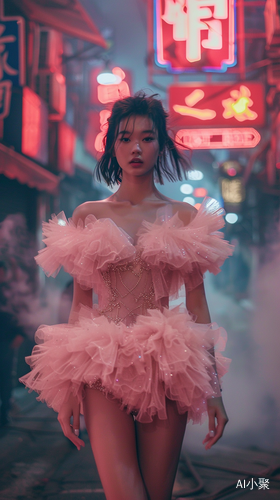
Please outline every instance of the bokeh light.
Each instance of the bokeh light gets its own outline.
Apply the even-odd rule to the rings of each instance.
[[[108,85],[117,84],[121,82],[122,80],[120,76],[112,73],[110,72],[103,72],[105,73],[100,73],[97,77],[97,82],[102,85]]]
[[[192,186],[189,184],[182,184],[180,187],[180,191],[184,194],[192,194],[193,190],[194,190],[193,186]]]
[[[194,181],[202,180],[204,176],[202,172],[198,170],[191,170],[193,171],[189,171],[187,175],[188,179]]]
[[[198,187],[200,188],[195,188],[194,193],[193,193],[195,197],[202,198],[204,198],[208,193],[207,189],[206,189],[202,187]]]
[[[228,223],[233,224],[237,222],[238,220],[238,215],[235,213],[227,213],[225,217],[225,219]]]
[[[186,197],[182,200],[185,202],[190,204],[194,206],[195,204],[195,199],[192,197]]]

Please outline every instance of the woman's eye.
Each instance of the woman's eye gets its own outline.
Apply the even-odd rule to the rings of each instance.
[[[144,138],[145,143],[146,142],[150,142],[154,140],[154,138],[152,137],[148,137]]]
[[[129,142],[130,139],[127,137],[123,137],[119,140],[122,142],[126,142],[125,143]]]

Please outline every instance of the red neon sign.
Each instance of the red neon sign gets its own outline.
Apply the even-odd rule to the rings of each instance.
[[[129,83],[131,79],[129,71],[127,75],[120,67],[116,67],[112,69],[112,74],[119,76],[121,80],[120,83],[114,84],[97,84],[97,75],[100,73],[101,69],[93,69],[91,76],[91,102],[100,106],[102,104],[110,105],[116,101],[130,96],[130,90]],[[99,157],[104,150],[104,146],[103,141],[107,131],[108,123],[108,118],[110,117],[111,113],[110,109],[103,109],[99,112],[93,111],[89,111],[88,116],[88,126],[85,139],[85,148],[95,157]]]
[[[260,141],[261,137],[258,131],[253,128],[215,128],[213,129],[182,129],[177,132],[176,139],[179,145],[181,144],[192,149],[232,149],[254,148]]]
[[[243,126],[254,125],[263,126],[265,122],[265,104],[264,89],[262,84],[248,81],[244,83],[208,85],[198,83],[190,85],[183,84],[171,85],[169,88],[169,106],[170,114],[174,126],[211,126],[215,125],[224,126]]]
[[[40,129],[41,113],[41,101],[38,95],[33,92],[32,90],[27,87],[23,88],[22,111],[22,153],[28,156],[35,158],[37,155],[40,148],[40,143],[41,133]]]
[[[154,35],[156,59],[155,63],[171,72],[180,72],[190,70],[218,71],[223,72],[230,66],[235,65],[235,0],[154,0]]]
[[[28,87],[23,87],[22,94],[22,120],[21,143],[21,149],[22,153],[43,163],[46,164],[48,160],[48,152],[47,148],[48,138],[48,109],[46,103],[33,91]]]

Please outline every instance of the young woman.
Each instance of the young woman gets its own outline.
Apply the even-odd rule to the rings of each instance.
[[[65,435],[80,449],[85,444],[79,437],[79,414],[83,411],[91,445],[107,500],[170,500],[187,419],[198,423],[208,411],[209,431],[203,442],[208,450],[222,435],[227,419],[221,396],[218,376],[225,373],[228,362],[218,351],[224,330],[211,323],[203,286],[203,274],[207,269],[216,274],[224,259],[232,253],[232,248],[217,231],[223,226],[223,211],[214,200],[206,199],[198,211],[186,203],[174,201],[162,195],[155,186],[155,181],[182,179],[182,173],[188,166],[167,132],[166,123],[167,115],[158,99],[139,94],[115,103],[109,120],[104,153],[98,165],[97,176],[105,179],[108,184],[120,184],[117,192],[105,200],[85,203],[77,208],[68,223],[63,213],[44,224],[45,247],[36,259],[48,275],[55,275],[62,265],[74,278],[74,298],[68,325],[41,326],[36,334],[39,342],[28,361],[32,368],[32,372],[21,379],[28,387],[38,392],[40,399],[59,412],[58,419]],[[187,308],[182,305],[169,310],[169,298],[176,295],[185,283]],[[99,295],[99,306],[92,307],[92,289]],[[69,422],[73,415],[73,427]]]

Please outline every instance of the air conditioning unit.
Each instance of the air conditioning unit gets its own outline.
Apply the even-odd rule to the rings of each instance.
[[[58,120],[62,120],[66,112],[66,88],[65,77],[60,73],[41,70],[35,77],[35,88],[36,92],[41,98],[45,100],[48,105],[49,109],[49,119],[57,121]]]

